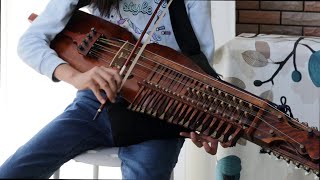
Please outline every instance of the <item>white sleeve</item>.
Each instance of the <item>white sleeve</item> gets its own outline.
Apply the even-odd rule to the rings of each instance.
[[[23,61],[34,69],[41,74],[46,76],[55,81],[59,81],[56,79],[54,79],[53,74],[56,67],[61,64],[66,62],[60,58],[54,50],[50,48],[50,42],[54,39],[56,35],[62,31],[68,22],[79,0],[50,0],[43,12],[35,19],[26,31],[20,38],[18,44],[17,51],[19,56]]]
[[[201,50],[207,58],[209,62],[210,66],[212,63],[214,55],[215,46],[214,37],[211,20],[211,5],[210,1],[200,1],[186,0],[185,3],[186,3],[187,11],[192,26],[196,36],[199,42]]]

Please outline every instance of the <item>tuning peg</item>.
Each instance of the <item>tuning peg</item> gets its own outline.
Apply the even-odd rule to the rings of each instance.
[[[307,166],[302,167],[304,168],[305,172],[305,176],[307,176],[311,174],[310,168]]]
[[[78,46],[78,48],[80,51],[84,51],[84,48],[82,44]]]
[[[286,159],[282,156],[280,156],[281,161],[282,160],[284,160]]]
[[[287,160],[287,166],[288,168],[292,168],[293,166],[293,165],[290,161],[288,162]]]
[[[272,130],[269,130],[269,133],[272,135],[270,136],[275,136],[274,130],[270,129]]]
[[[89,42],[85,39],[82,40],[84,41],[82,41],[84,45],[87,45],[88,43]]]
[[[261,148],[260,151],[261,154],[263,154],[267,153],[267,149]]]
[[[314,133],[312,128],[308,128],[307,132],[308,130],[308,137],[312,137],[314,134]]]
[[[305,171],[310,172],[310,167],[306,166],[303,167]]]
[[[281,156],[278,154],[273,152],[273,155],[276,157],[275,160],[280,161],[281,160]]]
[[[301,144],[300,146],[300,150],[304,153],[306,152],[306,150],[305,146]]]
[[[304,126],[309,127],[307,122],[302,122],[301,124],[306,125]]]
[[[312,127],[310,128],[316,131],[318,131],[318,127]]]
[[[283,159],[288,163],[290,163],[290,159],[286,157]]]
[[[300,167],[300,163],[296,162],[292,163],[295,165],[295,169],[302,169]]]
[[[267,149],[266,152],[270,155],[271,154],[271,150],[269,149]]]
[[[282,161],[281,156],[278,156],[274,159],[277,161],[281,161],[281,159]]]
[[[92,38],[92,35],[88,33],[87,35],[86,35],[89,40],[93,39]]]
[[[96,34],[96,31],[94,27],[92,27],[91,30],[92,33],[95,34]]]
[[[320,176],[320,172],[316,170],[313,170],[313,173],[317,176],[319,177]]]

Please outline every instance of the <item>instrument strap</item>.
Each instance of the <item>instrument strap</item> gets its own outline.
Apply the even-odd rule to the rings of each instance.
[[[77,6],[76,5],[76,10],[81,8],[90,4],[91,0],[79,0]]]
[[[208,74],[220,80],[219,76],[216,72],[210,65],[208,62],[208,60],[201,50],[200,45],[196,36],[187,13],[186,8],[184,1],[185,0],[174,0],[169,8],[171,22],[174,34],[177,42],[180,48],[182,53],[190,58],[195,63],[204,71]]]

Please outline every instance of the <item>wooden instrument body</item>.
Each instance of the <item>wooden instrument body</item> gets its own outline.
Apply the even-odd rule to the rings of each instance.
[[[125,29],[121,27],[105,21],[104,19],[97,18],[93,21],[88,19],[88,14],[80,13],[75,13],[65,29],[71,32],[75,33],[71,35],[73,39],[67,37],[62,33],[57,35],[57,37],[52,41],[50,46],[56,51],[59,56],[66,61],[72,66],[78,70],[84,72],[96,66],[104,66],[109,67],[113,57],[106,58],[105,61],[99,61],[91,57],[81,55],[78,51],[77,44],[75,44],[74,40],[78,41],[78,44],[82,42],[82,40],[86,38],[86,34],[91,31],[92,26],[93,27],[107,38],[118,39],[124,40],[130,43],[135,44],[136,40],[132,34]],[[154,58],[160,56],[164,57],[168,59],[173,59],[179,64],[183,64],[187,67],[191,68],[197,71],[201,72],[203,71],[199,68],[193,62],[188,59],[183,55],[170,48],[156,44],[150,44],[146,46],[146,50],[152,50],[153,52],[157,52],[157,54],[154,54],[146,52],[144,54],[148,53],[147,57]],[[143,81],[143,79],[135,76],[134,80],[128,80],[125,84],[123,90],[122,88],[123,97],[131,103],[139,88],[138,83],[139,82]],[[145,69],[142,70],[138,67],[133,70],[140,73],[142,77],[147,77],[150,72],[145,71]],[[150,65],[152,66],[156,65],[151,63]]]
[[[238,89],[231,85],[215,79],[206,74],[187,57],[170,48],[156,44],[149,44],[143,53],[140,62],[144,65],[134,67],[132,72],[133,76],[126,81],[121,91],[122,96],[131,104],[129,109],[142,113],[146,113],[164,120],[170,123],[175,123],[190,129],[219,139],[224,147],[234,146],[237,140],[242,137],[266,149],[270,153],[289,162],[291,161],[298,166],[303,166],[307,171],[312,170],[315,174],[319,175],[320,134],[318,130],[310,128],[293,120],[285,114],[279,111],[268,102],[248,92]],[[83,73],[96,66],[104,66],[108,67],[122,65],[128,49],[132,49],[130,44],[135,44],[135,38],[125,29],[78,10],[73,16],[64,30],[51,42],[51,46],[61,58]],[[123,51],[120,50],[114,54],[105,54],[103,60],[99,60],[88,53],[97,39],[102,36],[106,39],[120,39],[119,48],[122,44],[127,50]],[[93,26],[96,31],[90,31]],[[172,79],[178,78],[177,83]],[[186,84],[181,88],[179,84]],[[85,50],[80,50],[79,45]],[[31,20],[36,17],[30,17]]]

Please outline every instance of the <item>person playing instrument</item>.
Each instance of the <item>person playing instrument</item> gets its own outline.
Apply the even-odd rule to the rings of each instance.
[[[46,76],[55,82],[64,81],[78,89],[76,98],[63,112],[48,124],[1,165],[0,170],[0,178],[48,178],[62,165],[77,155],[91,149],[102,146],[113,147],[114,145],[108,112],[104,109],[98,119],[94,121],[92,119],[100,105],[108,101],[107,107],[117,104],[120,98],[117,93],[122,82],[122,78],[117,69],[106,67],[95,67],[86,72],[80,72],[58,56],[56,52],[50,48],[50,43],[65,27],[72,15],[83,1],[79,0],[50,0],[45,9],[30,26],[19,40],[18,53],[23,61],[41,74]],[[180,150],[184,142],[184,137],[189,137],[199,147],[203,146],[208,153],[216,154],[217,141],[207,136],[201,136],[194,132],[182,132],[179,137],[159,139],[152,139],[128,146],[120,147],[119,152],[119,157],[122,161],[121,170],[124,179],[169,179],[172,171],[177,161]],[[125,28],[129,31],[138,39],[152,13],[161,0],[91,0],[88,9],[94,15]],[[208,60],[212,60],[214,51],[214,40],[211,22],[210,1],[196,1],[186,0],[185,5],[192,25],[202,50]],[[173,33],[169,15],[167,12],[152,38],[151,42],[167,46],[175,50],[180,51]],[[159,12],[163,11],[168,3],[164,2],[161,7]]]

